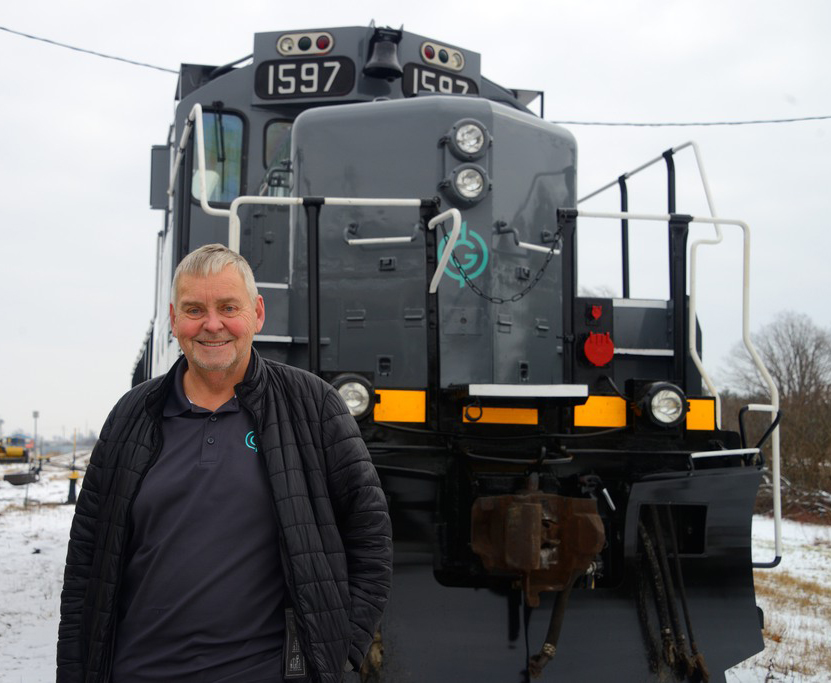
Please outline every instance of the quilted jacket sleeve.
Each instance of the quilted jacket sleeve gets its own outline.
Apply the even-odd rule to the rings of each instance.
[[[112,422],[112,414],[102,429],[100,438],[94,449],[84,476],[82,488],[78,498],[70,534],[61,600],[57,650],[57,683],[79,683],[84,680],[84,670],[86,654],[81,632],[81,623],[86,590],[89,582],[95,542],[95,530],[100,498],[102,457]]]
[[[347,559],[352,635],[349,660],[355,669],[359,668],[370,646],[389,595],[392,570],[392,541],[391,526],[386,499],[355,420],[351,416],[336,391],[330,389],[324,401],[322,419],[324,447],[329,492],[338,523]]]

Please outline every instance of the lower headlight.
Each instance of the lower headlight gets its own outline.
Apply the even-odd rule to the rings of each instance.
[[[472,167],[462,169],[456,176],[455,181],[456,189],[461,196],[467,199],[475,199],[482,193],[485,188],[485,180],[482,174],[476,169]]]
[[[491,190],[491,184],[487,172],[484,167],[476,164],[467,163],[458,166],[440,183],[439,187],[445,190],[451,202],[469,206],[484,199]]]
[[[373,391],[368,381],[361,375],[342,375],[334,379],[333,384],[346,405],[351,415],[357,419],[364,417],[372,410],[374,404],[373,395]]]
[[[642,408],[649,416],[652,421],[659,426],[668,427],[676,426],[685,420],[687,409],[687,402],[682,390],[673,384],[667,383],[657,383],[650,386],[645,395],[642,404]]]

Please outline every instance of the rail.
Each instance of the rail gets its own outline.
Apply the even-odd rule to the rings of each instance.
[[[352,246],[385,246],[397,244],[408,244],[412,243],[417,239],[421,225],[416,225],[411,236],[399,236],[377,237],[368,238],[350,237],[351,234],[356,234],[351,226],[344,229],[344,240],[347,245]]]
[[[241,205],[303,206],[307,215],[307,260],[309,271],[308,281],[309,303],[309,368],[312,373],[319,374],[320,368],[320,342],[319,259],[319,211],[322,206],[360,206],[428,208],[437,206],[434,199],[345,198],[341,197],[280,197],[240,196],[233,200],[228,211],[229,225],[229,248],[239,254],[241,226],[238,212]],[[454,218],[447,257],[448,259],[461,231],[461,215],[458,210],[452,209],[432,218],[428,224],[428,229],[433,229],[436,225],[450,217]],[[430,293],[434,294],[441,279],[447,259],[443,259],[443,265],[435,272],[430,285]]]
[[[231,212],[227,209],[220,209],[210,206],[207,199],[207,193],[204,132],[202,116],[202,107],[198,102],[192,108],[185,122],[185,126],[181,137],[171,174],[171,180],[167,191],[169,196],[173,196],[175,185],[182,160],[185,154],[191,133],[194,127],[196,131],[196,148],[200,193],[200,206],[206,214],[221,217],[228,217]]]
[[[739,227],[743,232],[742,334],[743,341],[757,370],[762,377],[770,392],[771,402],[769,406],[754,404],[753,409],[771,412],[771,422],[776,421],[780,409],[779,392],[771,376],[754,346],[750,333],[750,227],[741,220],[713,217],[699,217],[687,216],[688,222]],[[771,470],[773,481],[773,497],[775,540],[775,559],[770,563],[757,563],[759,567],[775,567],[782,555],[781,532],[781,480],[779,427],[777,423],[770,434],[771,444]],[[644,214],[625,212],[592,212],[578,209],[575,213],[577,217],[587,218],[671,222],[678,217],[673,214]],[[694,318],[690,318],[692,322],[688,332],[688,348],[692,354],[695,347],[695,331]],[[718,451],[697,453],[696,457],[737,454],[722,450]],[[695,264],[691,263],[690,270],[690,281],[695,282]],[[736,449],[745,451],[754,449]]]
[[[717,214],[698,145],[691,140],[668,150],[661,155],[650,160],[578,200],[578,205],[596,196],[617,185],[621,192],[621,212],[628,213],[627,180],[657,163],[665,161],[668,168],[668,213],[675,213],[675,182],[673,158],[679,152],[688,148],[692,148],[711,218]],[[693,242],[690,247],[690,290],[688,308],[688,327],[691,337],[689,352],[694,364],[715,401],[716,424],[720,429],[722,415],[720,394],[706,369],[694,343],[695,325],[697,309],[696,282],[694,275],[696,271],[698,248],[703,245],[716,245],[724,241],[719,222],[714,224],[716,235],[715,239],[700,239]],[[621,219],[623,272],[623,297],[628,298],[629,294],[628,271],[628,218]]]
[[[365,206],[388,207],[406,207],[421,208],[434,200],[420,199],[348,198],[338,197],[276,197],[240,196],[232,201],[229,212],[229,248],[239,254],[241,226],[238,210],[241,205],[307,206],[314,204],[321,206]],[[429,293],[434,294],[437,290],[438,286],[461,231],[461,213],[455,207],[437,215],[428,222],[427,229],[432,231],[439,224],[450,218],[453,222],[447,246],[443,253],[429,287]],[[351,246],[405,243],[412,243],[412,237],[382,237],[350,240],[346,241]]]
[[[554,242],[553,246],[540,245],[520,240],[519,231],[515,228],[508,227],[507,223],[499,220],[496,224],[496,230],[497,234],[511,235],[516,246],[525,250],[540,253],[548,254],[553,252],[554,255],[561,255],[562,244],[555,236],[551,236]]]

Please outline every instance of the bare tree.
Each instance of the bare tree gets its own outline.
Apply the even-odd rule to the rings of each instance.
[[[782,399],[800,396],[809,399],[821,397],[831,386],[831,331],[818,327],[807,315],[794,312],[785,312],[778,314],[775,320],[751,336],[753,343],[779,390]],[[728,375],[736,390],[742,394],[759,396],[768,394],[767,387],[753,365],[743,345],[738,344],[730,354],[731,366]]]
[[[794,486],[794,492],[808,491],[812,494],[831,491],[831,331],[817,326],[807,315],[784,311],[752,337],[754,345],[778,388],[783,416],[781,424],[782,474]],[[769,389],[756,370],[743,346],[738,344],[730,354],[731,366],[727,373],[736,396],[724,406],[769,399]],[[756,414],[748,422],[753,432],[760,433],[768,424],[766,417]],[[728,422],[736,422],[728,408],[724,413]]]

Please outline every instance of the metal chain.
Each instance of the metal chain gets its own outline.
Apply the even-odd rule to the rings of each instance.
[[[554,254],[558,243],[561,239],[561,233],[559,230],[554,236],[554,245],[547,253],[544,262],[531,281],[524,289],[507,299],[487,294],[476,285],[472,281],[457,258],[453,250],[450,258],[459,271],[465,283],[476,295],[493,304],[500,305],[506,303],[514,303],[519,301],[531,291],[538,283],[542,278]],[[447,238],[447,233],[442,223],[441,230],[445,238]]]

